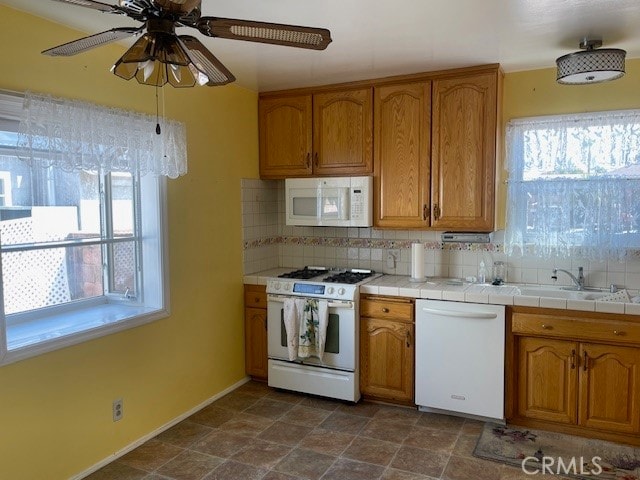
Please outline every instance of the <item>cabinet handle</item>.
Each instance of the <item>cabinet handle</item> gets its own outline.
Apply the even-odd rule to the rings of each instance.
[[[310,168],[311,166],[311,154],[309,151],[306,156],[306,164],[307,168]]]
[[[319,163],[318,158],[318,152],[315,152],[314,157],[314,163],[317,168]]]
[[[438,220],[440,218],[441,210],[439,204],[435,203],[433,208],[434,218],[436,220]]]
[[[411,333],[408,331],[407,330],[406,337],[406,346],[409,347],[411,346]]]
[[[255,297],[255,301],[257,304],[260,300],[260,298],[259,297]]]
[[[423,220],[427,221],[426,220],[428,219],[430,212],[429,213],[429,208],[427,204],[424,204],[423,207]]]
[[[589,359],[588,354],[585,350],[584,355],[584,360],[583,367],[583,371],[587,371],[588,367],[588,361]]]
[[[623,331],[615,330],[613,331],[614,335],[619,336],[624,336],[625,334],[625,332]]]
[[[388,313],[389,311],[389,309],[385,307],[383,307],[382,310],[383,313]]]
[[[541,327],[542,329],[551,330],[553,329],[552,325],[542,324]]]
[[[571,359],[571,369],[575,369],[576,367],[576,350],[574,349],[572,350]]]

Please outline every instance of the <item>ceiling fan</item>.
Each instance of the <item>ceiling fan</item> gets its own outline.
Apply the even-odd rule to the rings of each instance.
[[[133,36],[141,36],[112,67],[112,72],[120,77],[128,80],[135,78],[139,83],[158,86],[168,83],[175,87],[191,87],[197,84],[211,86],[223,85],[234,81],[235,77],[195,36],[176,34],[176,27],[192,27],[207,36],[319,50],[324,50],[332,40],[328,29],[245,20],[201,16],[201,0],[120,0],[114,5],[94,0],[54,0],[59,2],[86,7],[106,13],[126,15],[144,24],[139,27],[128,27],[114,28],[45,50],[43,54],[53,56],[71,56],[106,44]]]

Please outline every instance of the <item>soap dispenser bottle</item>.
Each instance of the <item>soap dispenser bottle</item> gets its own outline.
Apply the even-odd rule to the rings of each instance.
[[[477,277],[478,283],[484,284],[486,281],[487,272],[484,261],[482,259],[479,264],[478,274]]]

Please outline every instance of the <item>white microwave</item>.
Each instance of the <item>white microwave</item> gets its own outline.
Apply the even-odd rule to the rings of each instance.
[[[311,226],[366,227],[372,226],[373,214],[372,204],[373,197],[371,176],[355,177],[297,178],[285,179],[286,225]]]

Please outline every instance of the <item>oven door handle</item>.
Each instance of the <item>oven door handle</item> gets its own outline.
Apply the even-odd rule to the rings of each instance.
[[[354,302],[348,301],[334,300],[336,301],[328,301],[328,308],[333,308],[354,309]],[[267,295],[267,301],[273,301],[282,303],[285,299],[292,298],[290,299],[303,298],[316,298],[314,297],[301,297],[282,295],[272,294]]]

